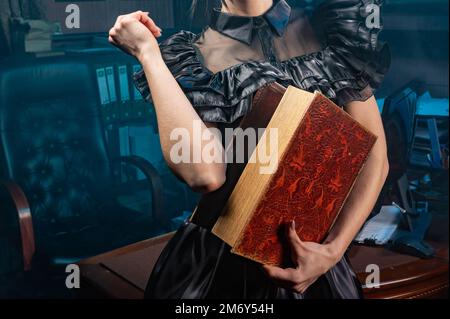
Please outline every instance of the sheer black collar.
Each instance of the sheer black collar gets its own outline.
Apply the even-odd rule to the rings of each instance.
[[[260,16],[254,17],[250,17],[234,15],[228,13],[222,12],[218,9],[213,10],[213,13],[211,19],[210,27],[236,40],[249,44],[251,43],[254,33],[254,29],[266,25],[266,24],[270,26],[273,32],[275,32],[278,36],[282,36],[289,22],[291,11],[291,7],[287,4],[285,0],[274,0],[274,4],[272,6],[267,12]]]

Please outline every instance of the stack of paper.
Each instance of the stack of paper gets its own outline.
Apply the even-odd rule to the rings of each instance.
[[[388,205],[382,207],[379,214],[367,221],[359,233],[354,240],[355,242],[360,243],[368,243],[376,245],[383,245],[389,242],[393,237],[393,235],[397,229],[402,217],[400,209],[395,206]]]

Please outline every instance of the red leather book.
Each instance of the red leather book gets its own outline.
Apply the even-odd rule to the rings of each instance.
[[[227,186],[228,191],[221,190],[209,196],[210,204],[216,197],[227,203],[222,207],[219,200],[214,203],[221,207],[221,213],[212,230],[214,234],[218,236],[232,247],[232,252],[261,263],[281,266],[287,265],[289,250],[285,245],[283,226],[295,219],[298,234],[303,241],[323,242],[343,206],[376,140],[376,136],[371,133],[340,108],[320,93],[310,93],[290,86],[282,96],[279,89],[265,88],[274,94],[259,94],[259,98],[266,95],[268,104],[258,100],[258,109],[253,109],[250,118],[258,114],[273,114],[262,137],[253,152],[252,158],[256,160],[240,166],[231,164],[231,183]],[[267,174],[267,158],[257,156],[262,149],[278,164]],[[193,219],[201,221],[201,217],[207,215],[207,210],[201,200]],[[248,127],[256,127],[258,120],[244,118],[243,122]],[[277,132],[276,147],[269,143],[270,132]],[[207,197],[202,201],[209,202]]]

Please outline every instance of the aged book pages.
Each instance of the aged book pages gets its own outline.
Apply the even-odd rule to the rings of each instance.
[[[269,174],[260,174],[261,164],[260,160],[255,163],[248,163],[237,183],[229,199],[213,229],[213,233],[230,245],[234,246],[247,222],[249,217],[255,210],[273,176]],[[296,129],[299,125],[307,108],[314,98],[314,94],[289,87],[283,97],[265,131],[275,128],[278,129],[278,149],[280,157],[284,153]],[[260,143],[252,153],[257,155]]]

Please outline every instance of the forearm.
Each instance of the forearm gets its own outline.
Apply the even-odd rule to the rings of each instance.
[[[208,128],[200,119],[187,98],[163,60],[158,42],[156,38],[161,36],[161,30],[149,16],[147,12],[138,11],[118,17],[114,25],[109,32],[109,41],[125,52],[136,57],[143,66],[156,110],[161,146],[164,157],[170,168],[189,185],[195,190],[202,192],[210,192],[220,187],[225,179],[225,168],[224,153],[221,142],[216,131]],[[209,157],[204,161],[204,153]]]
[[[279,283],[300,293],[304,293],[316,280],[339,262],[353,239],[373,208],[385,181],[388,172],[387,149],[383,126],[375,98],[373,96],[364,102],[357,101],[349,103],[346,107],[346,111],[356,120],[377,136],[378,138],[367,160],[365,165],[357,179],[353,188],[339,216],[323,244],[301,241],[295,229],[295,225],[289,227],[287,237],[291,247],[291,255],[294,263],[294,267],[283,269],[276,267],[268,266],[264,267],[268,275]]]
[[[325,244],[328,244],[338,259],[342,256],[347,248],[351,243],[372,210],[383,186],[387,175],[387,165],[385,160],[373,154],[369,158],[365,166],[358,177],[352,190],[337,220],[326,239]]]
[[[389,169],[384,131],[374,98],[366,102],[355,102],[349,109],[354,112],[354,117],[375,134],[378,138],[360,174],[357,179],[351,192],[348,197],[344,206],[335,223],[325,241],[325,242],[338,260],[341,258],[345,251],[352,241],[371,212],[376,202],[387,177]]]
[[[223,158],[221,157],[211,163],[206,163],[202,160],[198,161],[193,161],[193,154],[202,154],[203,144],[210,143],[215,143],[215,149],[219,150],[223,155],[223,148],[220,139],[215,135],[211,129],[206,126],[197,114],[160,55],[143,54],[139,59],[143,66],[151,92],[153,101],[155,107],[162,150],[165,159],[172,170],[195,189],[201,191],[212,191],[207,188],[217,188],[222,184],[225,177],[225,166]],[[189,150],[188,162],[175,163],[171,158],[171,150],[176,143],[186,143],[182,149]],[[171,139],[171,134],[176,129],[181,129],[188,133],[189,139]],[[193,124],[196,120],[198,130],[197,136],[209,136],[211,140],[202,142],[194,138],[194,129]],[[207,189],[202,189],[205,185]]]

